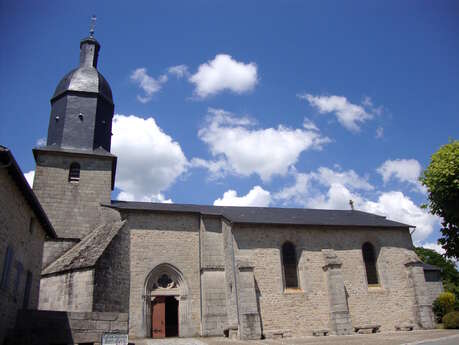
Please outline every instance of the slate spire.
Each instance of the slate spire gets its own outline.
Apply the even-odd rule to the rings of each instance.
[[[48,132],[47,146],[62,149],[74,149],[92,151],[102,148],[106,151],[110,151],[111,141],[111,130],[114,107],[111,89],[107,81],[97,69],[98,57],[101,45],[94,37],[94,26],[92,25],[89,36],[80,41],[80,62],[78,67],[67,74],[59,83],[51,100],[51,113]]]

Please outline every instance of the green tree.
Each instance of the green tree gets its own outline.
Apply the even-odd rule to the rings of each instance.
[[[418,256],[423,262],[440,267],[442,271],[441,272],[442,281],[444,289],[455,294],[457,300],[459,301],[459,273],[453,261],[447,259],[443,256],[435,251],[427,248],[418,247],[414,249]]]
[[[450,140],[449,143],[443,146],[431,156],[431,162],[420,178],[421,183],[427,187],[429,203],[427,205],[432,213],[441,217],[443,221],[441,230],[442,236],[438,241],[446,251],[445,255],[448,257],[459,259],[459,236],[458,232],[459,222],[459,140]]]

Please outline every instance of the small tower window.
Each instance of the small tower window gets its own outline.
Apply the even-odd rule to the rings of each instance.
[[[282,247],[282,261],[284,277],[285,288],[298,288],[297,260],[295,246],[290,242],[285,242]]]
[[[372,244],[368,242],[367,242],[363,244],[362,249],[362,253],[366,271],[367,281],[368,285],[378,285],[379,283],[377,270],[376,263],[376,259],[375,252],[374,248]]]
[[[80,176],[80,164],[76,162],[72,162],[74,163],[71,163],[69,171],[69,182],[79,182]]]

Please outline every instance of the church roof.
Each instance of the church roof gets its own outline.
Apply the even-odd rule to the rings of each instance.
[[[126,210],[137,210],[142,211],[165,212],[194,213],[199,214],[221,216],[226,218],[233,223],[246,223],[267,224],[290,225],[334,226],[375,227],[387,227],[396,228],[413,226],[398,222],[389,220],[386,217],[357,210],[335,210],[292,208],[252,207],[220,206],[216,206],[185,204],[172,204],[140,202],[120,201],[115,200],[108,205],[121,211]]]
[[[63,255],[53,262],[42,271],[42,275],[46,275],[64,271],[87,268],[94,266],[109,244],[124,224],[126,221],[115,221],[117,222],[105,223],[98,227],[83,238],[79,243],[74,246]]]
[[[6,147],[0,145],[0,167],[7,168],[9,174],[12,178],[32,209],[35,215],[42,226],[44,230],[50,238],[56,238],[56,234],[54,229],[40,203],[37,197],[28,183],[25,178],[24,175],[10,150]]]
[[[422,265],[424,270],[427,271],[441,271],[442,269],[440,267],[426,263],[423,262]]]

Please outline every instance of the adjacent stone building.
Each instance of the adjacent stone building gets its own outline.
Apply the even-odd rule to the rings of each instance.
[[[115,182],[116,157],[110,153],[111,127],[114,106],[109,84],[97,70],[99,43],[91,36],[80,43],[80,66],[63,78],[52,97],[47,146],[34,149],[36,168],[34,188],[59,237],[46,242],[40,292],[40,310],[129,313],[129,337],[200,336],[227,336],[245,339],[258,339],[262,337],[319,334],[352,334],[356,329],[390,331],[402,327],[433,328],[433,320],[430,299],[422,264],[414,253],[409,225],[389,220],[384,217],[355,210],[325,210],[245,207],[227,207],[111,201],[109,197]]]
[[[0,145],[0,264],[1,279],[0,284],[0,344],[2,344],[8,331],[14,328],[18,309],[37,309],[42,261],[44,239],[52,239],[56,237],[54,230],[39,202],[26,180],[10,150]]]

